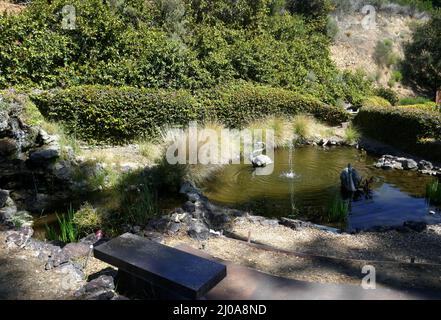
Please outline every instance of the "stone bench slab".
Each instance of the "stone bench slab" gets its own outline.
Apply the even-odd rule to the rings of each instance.
[[[226,277],[226,266],[217,262],[213,261],[173,248],[158,243],[132,234],[127,233],[99,246],[94,249],[94,256],[98,259],[110,264],[131,275],[161,288],[180,295],[189,299],[197,299],[203,296],[223,279]]]

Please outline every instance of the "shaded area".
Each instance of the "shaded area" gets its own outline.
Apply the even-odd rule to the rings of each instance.
[[[287,279],[270,275],[229,262],[224,262],[227,266],[227,277],[217,286],[206,295],[206,299],[245,300],[259,300],[263,299],[286,300],[327,299],[364,300],[363,299],[377,300],[398,299],[422,299],[439,298],[441,294],[433,292],[414,290],[397,290],[386,288],[378,288],[374,290],[364,290],[362,287],[353,285],[329,284],[317,283]],[[185,245],[180,245],[179,249],[207,258],[215,259],[202,252]]]

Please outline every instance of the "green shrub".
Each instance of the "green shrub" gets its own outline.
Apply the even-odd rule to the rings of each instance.
[[[374,90],[375,95],[382,98],[386,99],[391,105],[395,105],[399,102],[399,98],[397,94],[394,90],[387,88],[382,87]]]
[[[102,226],[103,222],[101,214],[98,210],[88,203],[86,203],[73,215],[73,222],[76,226],[79,234],[84,235],[90,234],[90,233],[94,232]]]
[[[378,41],[377,45],[376,45],[374,54],[374,58],[376,62],[379,66],[389,67],[397,63],[399,59],[397,55],[393,52],[393,44],[392,40],[388,39],[382,41]]]
[[[387,107],[391,106],[391,103],[389,101],[382,97],[376,96],[372,96],[363,100],[362,105],[364,107]]]
[[[430,21],[419,26],[412,34],[412,41],[406,44],[404,48],[405,58],[402,64],[402,69],[405,82],[403,83],[410,85],[418,91],[433,97],[441,85],[441,76],[439,71],[441,64],[441,51],[439,45],[441,41],[441,10],[438,10],[432,13]]]
[[[327,13],[330,8],[328,0],[300,1],[283,1],[261,0],[257,1],[243,0],[234,1],[228,0],[159,0],[155,1],[133,0],[122,1],[82,0],[52,0],[33,0],[21,14],[2,17],[0,21],[0,89],[15,86],[47,89],[92,84],[154,88],[195,90],[214,86],[239,79],[277,87],[281,87],[313,95],[326,103],[334,104],[338,98],[351,102],[360,100],[359,96],[365,94],[357,78],[345,74],[340,81],[335,81],[339,73],[329,55],[329,39],[326,33]],[[76,8],[75,28],[69,30],[62,27],[63,16],[62,9],[67,4]],[[316,81],[304,81],[309,73],[315,73]]]
[[[437,205],[441,204],[441,183],[437,180],[435,180],[430,183],[427,184],[426,189],[426,197],[429,203]]]
[[[65,90],[55,90],[31,96],[40,110],[48,119],[62,122],[67,130],[78,138],[89,141],[120,143],[139,139],[143,137],[154,137],[159,133],[160,129],[168,125],[188,125],[189,120],[217,120],[230,127],[241,127],[254,120],[261,119],[266,116],[293,116],[299,114],[310,114],[318,119],[331,124],[340,124],[348,119],[347,113],[341,108],[327,105],[308,95],[303,95],[287,90],[244,83],[224,86],[211,90],[200,91],[194,98],[189,92],[182,90],[177,91],[158,89],[140,89],[124,87],[88,86],[73,87]]]
[[[337,196],[335,196],[328,208],[327,213],[327,222],[334,223],[344,223],[347,219],[349,211],[349,201],[346,201],[342,199],[338,194]]]
[[[414,105],[425,104],[431,102],[431,100],[423,97],[408,97],[400,99],[398,105],[402,106],[409,105]]]
[[[81,86],[63,90],[56,90],[32,96],[32,98],[40,110],[48,119],[62,122],[67,130],[78,138],[89,141],[106,142],[110,141],[117,142],[123,142],[146,136],[155,136],[159,131],[160,127],[170,124],[186,124],[191,120],[197,119],[200,110],[194,98],[186,91],[181,90],[175,91],[168,90],[140,89],[125,87]]]
[[[441,114],[430,111],[412,108],[394,107],[363,107],[354,120],[357,126],[360,127],[365,134],[381,141],[410,150],[422,140],[427,139],[433,139],[437,140],[441,139]]]
[[[225,87],[221,87],[210,93],[210,106],[208,110],[208,114],[213,114],[219,121],[229,127],[242,127],[252,121],[260,119],[266,116],[292,116],[300,114],[309,114],[322,121],[332,124],[339,124],[347,120],[349,116],[344,109],[338,107],[326,105],[313,97],[282,89],[279,89],[245,83],[246,84],[236,84]]]

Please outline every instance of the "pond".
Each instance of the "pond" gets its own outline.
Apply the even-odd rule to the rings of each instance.
[[[384,171],[373,166],[375,158],[354,148],[340,147],[326,149],[312,146],[295,148],[292,153],[287,149],[276,150],[274,172],[269,175],[256,175],[251,165],[230,165],[225,167],[202,186],[203,191],[210,200],[218,204],[249,211],[254,214],[270,217],[291,217],[329,225],[324,217],[332,200],[340,194],[340,173],[350,162],[364,178],[374,178],[370,197],[362,196],[351,201],[346,226],[347,231],[363,230],[377,226],[398,226],[407,221],[424,221],[430,223],[441,223],[441,213],[438,209],[429,206],[425,198],[426,185],[435,178],[408,171]],[[429,213],[435,211],[435,215]]]

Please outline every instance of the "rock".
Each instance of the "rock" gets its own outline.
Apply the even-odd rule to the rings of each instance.
[[[196,208],[195,204],[192,202],[191,201],[187,201],[182,207],[182,209],[186,212],[191,213],[195,212]]]
[[[116,294],[114,293],[115,286],[113,277],[108,275],[102,275],[94,279],[87,283],[74,294],[81,299],[88,300],[109,300],[114,298]]]
[[[279,225],[279,220],[275,219],[266,219],[261,221],[260,220],[261,225],[265,226],[274,227],[278,225]]]
[[[3,208],[6,204],[9,197],[9,191],[5,190],[1,190],[0,188],[0,208]]]
[[[70,243],[63,247],[62,252],[70,259],[76,259],[82,257],[88,256],[90,254],[91,250],[90,245],[89,245],[85,243],[77,242],[79,243]]]
[[[108,275],[101,275],[101,276],[87,283],[84,287],[84,292],[87,293],[95,293],[101,291],[105,291],[114,290],[115,288],[114,282],[114,278]]]
[[[433,164],[430,162],[425,160],[421,160],[418,164],[418,168],[421,170],[425,170],[430,171],[433,169]]]
[[[18,150],[18,148],[15,140],[11,138],[4,138],[0,139],[0,155],[3,156],[8,156],[17,152]]]
[[[210,236],[210,232],[208,227],[202,222],[197,220],[198,221],[193,221],[190,225],[188,232],[188,235],[192,238],[196,240],[201,241],[207,240]]]
[[[21,228],[24,227],[31,228],[33,225],[33,219],[32,215],[29,212],[25,211],[17,211],[9,220],[13,226]]]
[[[168,227],[168,233],[170,234],[174,234],[178,232],[181,228],[181,224],[179,223],[171,222]]]
[[[58,267],[64,264],[69,262],[69,256],[64,252],[60,249],[59,250],[52,252],[45,266],[46,271],[47,270],[50,270]]]
[[[414,170],[418,169],[418,163],[412,159],[406,159],[403,163],[402,161],[403,168],[406,170]]]
[[[7,234],[6,239],[6,243],[9,248],[14,247],[20,247],[20,248],[24,247],[32,236],[34,232],[32,228],[28,227],[23,227],[18,230],[14,231],[8,231]]]
[[[52,161],[60,157],[60,148],[58,144],[55,144],[48,147],[44,147],[38,150],[31,153],[29,157],[30,162],[35,165],[44,165],[48,164],[48,162]]]
[[[67,263],[69,264],[65,264],[54,270],[54,272],[59,274],[63,274],[63,277],[61,285],[64,290],[69,291],[78,290],[78,289],[82,283],[85,276],[80,267],[71,263]]]
[[[164,238],[162,234],[161,233],[145,230],[144,233],[144,237],[145,237],[150,240],[158,243],[162,243],[164,242]]]
[[[41,142],[41,143],[46,145],[57,141],[59,140],[58,136],[53,135],[49,135],[47,132],[40,128],[38,132],[38,138]]]
[[[427,228],[427,223],[423,222],[408,221],[404,223],[403,226],[404,227],[417,232],[422,232],[426,230]]]

